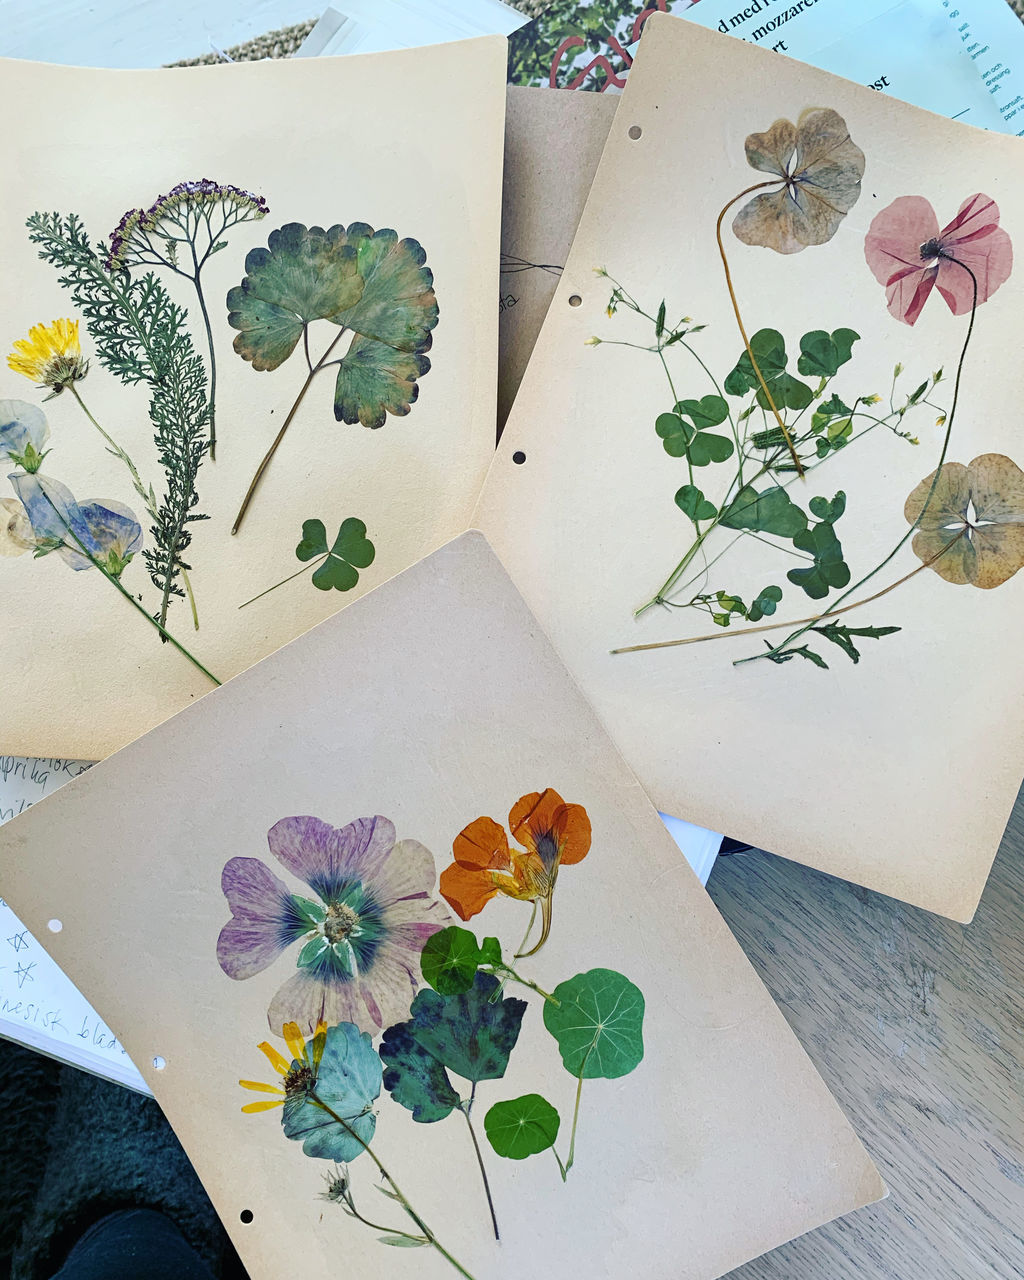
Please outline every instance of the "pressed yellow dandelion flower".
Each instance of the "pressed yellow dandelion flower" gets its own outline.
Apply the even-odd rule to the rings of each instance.
[[[9,368],[57,394],[75,382],[85,377],[88,370],[88,362],[82,359],[79,335],[79,320],[58,319],[46,325],[41,324],[31,327],[27,338],[16,341],[7,361]]]

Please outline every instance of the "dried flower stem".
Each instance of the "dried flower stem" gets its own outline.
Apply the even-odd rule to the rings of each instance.
[[[742,198],[756,191],[778,185],[778,179],[752,185],[741,192],[727,203],[718,215],[716,226],[716,236],[719,252],[724,270],[726,282],[734,313],[745,348],[753,369],[787,445],[798,474],[803,477],[804,468],[796,450],[790,434],[781,416],[753,353],[740,312],[722,237],[722,224],[729,209]]]

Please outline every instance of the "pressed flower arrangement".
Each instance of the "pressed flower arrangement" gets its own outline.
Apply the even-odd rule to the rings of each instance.
[[[379,1100],[384,1092],[418,1124],[434,1124],[461,1115],[481,1180],[489,1230],[500,1240],[499,1217],[473,1107],[486,1095],[483,1135],[496,1156],[517,1161],[550,1150],[564,1181],[573,1167],[584,1080],[622,1078],[643,1059],[644,995],[624,975],[606,968],[590,968],[546,991],[519,968],[549,937],[559,867],[581,861],[590,851],[592,835],[588,812],[550,789],[522,796],[512,807],[508,826],[521,851],[511,851],[506,831],[489,817],[476,818],[453,839],[453,863],[441,874],[439,893],[463,919],[481,912],[498,893],[532,904],[530,924],[518,949],[509,959],[498,937],[483,938],[452,924],[436,895],[433,855],[416,840],[398,839],[394,824],[382,816],[360,818],[339,829],[311,815],[283,818],[268,833],[270,852],[304,890],[298,893],[255,857],[234,857],[223,867],[222,886],[232,914],[217,940],[217,959],[226,976],[239,981],[258,976],[284,952],[294,954],[296,971],[271,999],[267,1021],[288,1052],[265,1040],[258,1045],[279,1078],[275,1082],[241,1079],[241,1087],[260,1096],[241,1107],[246,1114],[279,1110],[284,1136],[301,1144],[304,1155],[332,1162],[321,1196],[393,1246],[433,1248],[465,1278],[471,1275],[413,1206],[374,1149]],[[559,1111],[540,1092],[502,1098],[501,1082],[521,1036],[537,1026],[538,1006],[545,1031],[555,1040],[564,1069],[575,1082],[571,1126],[563,1157],[555,1147],[562,1126]],[[388,1210],[368,1209],[349,1166],[364,1154],[375,1167]],[[527,950],[538,911],[543,915],[539,939]],[[537,1003],[505,993],[510,982]]]
[[[654,594],[634,610],[637,618],[655,607],[704,613],[719,631],[614,649],[621,654],[776,631],[785,633],[734,664],[765,660],[781,665],[798,657],[826,669],[822,641],[859,663],[863,640],[879,640],[902,629],[847,615],[885,597],[927,568],[947,582],[989,589],[1005,583],[1024,563],[1024,476],[1011,458],[987,453],[967,464],[947,461],[959,408],[961,380],[979,308],[1007,281],[1013,268],[1013,250],[995,202],[982,192],[969,195],[944,227],[926,197],[899,196],[873,218],[862,247],[867,266],[883,288],[890,316],[913,327],[934,290],[956,317],[967,317],[948,406],[938,402],[943,368],[903,385],[904,365],[896,362],[888,395],[849,392],[860,334],[851,328],[811,329],[799,337],[795,361],[784,334],[768,327],[748,335],[722,230],[728,213],[743,199],[730,228],[741,243],[787,256],[832,241],[860,197],[866,159],[838,113],[830,108],[807,108],[795,123],[783,118],[745,140],[748,165],[771,176],[730,197],[717,216],[714,236],[742,347],[733,367],[716,376],[701,355],[697,335],[706,327],[686,317],[671,323],[665,301],[647,310],[618,280],[599,270],[612,284],[608,316],[627,309],[653,327],[652,343],[591,338],[589,345],[623,345],[655,355],[673,401],[654,423],[663,451],[687,467],[674,502],[693,530],[688,546]],[[867,499],[838,489],[816,492],[819,470],[866,436],[883,430],[909,447],[918,447],[922,418],[930,411],[942,433],[934,468],[905,500],[907,531],[873,568],[853,580],[839,523],[850,505]],[[746,599],[712,578],[751,538],[798,562]],[[773,620],[795,589],[819,605],[818,611],[788,622]],[[683,396],[676,352],[687,353],[709,386]],[[873,582],[909,542],[919,563],[879,586]]]
[[[231,232],[270,213],[264,196],[203,177],[180,182],[147,206],[125,211],[107,239],[94,242],[77,214],[35,213],[28,220],[29,238],[69,295],[79,315],[34,325],[25,337],[10,336],[9,368],[52,396],[70,395],[111,456],[124,466],[134,510],[116,498],[76,505],[65,482],[40,473],[51,431],[42,410],[24,400],[0,400],[0,455],[16,468],[9,476],[15,496],[4,498],[0,550],[8,558],[32,550],[37,558],[56,550],[73,569],[96,568],[155,630],[213,683],[220,681],[182,642],[170,614],[176,601],[187,601],[192,628],[199,632],[201,608],[191,581],[194,527],[209,518],[202,508],[203,466],[215,463],[217,446],[217,333],[234,333],[234,350],[257,371],[275,371],[301,343],[307,374],[275,439],[258,464],[230,532],[236,535],[255,493],[314,379],[328,367],[335,372],[334,417],[338,422],[380,428],[389,415],[406,416],[416,401],[439,311],[425,252],[417,241],[359,222],[322,229],[292,222],[269,233],[268,246],[247,253],[241,283],[228,291],[219,323],[203,277],[211,258],[230,249]],[[323,520],[315,515],[304,521],[294,552],[302,567],[283,582],[307,573],[317,591],[351,591],[377,554],[364,522],[353,515],[341,519],[332,541]],[[118,427],[99,422],[82,394],[92,366],[91,378],[111,376],[126,387],[144,386],[149,394],[149,412],[162,480],[154,484],[117,440]],[[169,292],[162,277],[186,281],[197,303],[199,326]],[[143,562],[156,597],[147,601],[138,583],[127,587],[121,578],[134,560]],[[320,321],[336,330],[318,357],[311,355],[311,326]],[[237,606],[253,605],[284,583],[278,581]],[[232,428],[228,448],[245,448],[244,432]],[[93,347],[83,352],[82,322]],[[126,400],[125,416],[137,412]]]

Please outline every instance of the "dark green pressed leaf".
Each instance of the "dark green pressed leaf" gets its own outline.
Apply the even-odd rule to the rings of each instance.
[[[520,1160],[546,1150],[555,1144],[560,1125],[560,1118],[556,1109],[538,1094],[529,1094],[512,1100],[497,1103],[488,1110],[484,1122],[485,1131],[492,1147],[498,1155],[506,1158]]]
[[[282,1111],[282,1126],[287,1137],[302,1142],[305,1155],[346,1163],[360,1155],[373,1137],[375,1126],[373,1103],[380,1093],[382,1078],[380,1059],[372,1047],[370,1036],[349,1022],[327,1028],[323,1051],[314,1086],[317,1097],[346,1123],[340,1123],[300,1092],[287,1097]]]
[[[820,496],[812,497],[809,502],[809,509],[814,516],[820,520],[829,522],[834,524],[844,514],[846,505],[846,496],[844,491],[837,491],[832,501]]]
[[[303,523],[303,538],[296,548],[297,557],[306,561],[317,555],[327,553],[327,558],[312,574],[312,582],[318,589],[346,591],[355,587],[359,579],[358,570],[368,567],[375,558],[375,546],[366,536],[366,526],[361,520],[351,517],[343,521],[332,546],[328,550],[324,524],[318,520],[310,520]]]
[[[676,413],[689,419],[698,431],[721,424],[728,418],[728,406],[726,401],[717,395],[708,395],[699,400],[690,399],[679,401],[674,408]]]
[[[689,484],[681,487],[675,494],[675,503],[694,522],[713,519],[717,513],[717,508],[707,499],[699,488]]]
[[[451,995],[466,991],[472,987],[482,952],[472,932],[452,925],[432,935],[425,944],[420,956],[421,968],[425,981],[436,991],[442,995]]]
[[[479,964],[496,967],[502,963],[502,954],[499,940],[495,937],[485,937],[480,945]]]
[[[765,645],[771,651],[765,655],[772,663],[781,664],[789,661],[795,657],[801,657],[811,662],[816,666],[823,669],[828,669],[828,665],[823,658],[805,645],[791,649],[772,652],[771,642],[765,641]]]
[[[689,442],[695,433],[693,428],[676,413],[663,413],[656,418],[655,426],[657,434],[662,440],[665,451],[672,457],[681,457],[685,456]]]
[[[382,1082],[397,1102],[412,1111],[414,1121],[431,1122],[442,1119],[460,1102],[449,1078],[449,1071],[471,1082],[503,1077],[519,1034],[527,1003],[512,997],[497,998],[501,985],[495,976],[478,970],[470,990],[446,997],[430,989],[421,990],[412,1002],[410,1019],[385,1031],[379,1053],[386,1066]]]
[[[701,430],[695,434],[687,450],[687,456],[694,466],[701,467],[726,461],[734,451],[733,441],[727,437]]]
[[[656,337],[660,338],[664,332],[665,326],[666,308],[666,304],[663,299],[659,307],[656,322]]]
[[[598,967],[557,985],[553,993],[558,1005],[545,1001],[543,1016],[545,1026],[556,1040],[566,1070],[574,1076],[584,1078],[618,1078],[631,1072],[643,1058],[642,1032],[645,1003],[641,991],[620,973]]]
[[[850,627],[835,623],[823,626],[813,627],[813,631],[842,648],[855,664],[859,662],[861,655],[854,642],[854,637],[878,639],[902,630],[897,626],[881,627]]]
[[[840,397],[833,393],[828,400],[821,401],[813,413],[811,421],[812,432],[819,435],[833,419],[842,418],[849,418],[852,413],[852,409],[844,403]]]
[[[417,379],[430,371],[430,361],[426,356],[397,350],[384,343],[356,335],[346,355],[339,361],[335,392],[334,409],[336,420],[351,424],[358,422],[367,427],[378,428],[384,424],[387,414],[403,416],[409,412],[418,395]]]
[[[778,536],[791,538],[807,529],[807,516],[790,498],[786,490],[778,486],[770,488],[759,494],[750,486],[744,486],[721,516],[720,523],[728,528],[745,529],[774,534]]]
[[[234,350],[258,370],[274,370],[289,357],[307,324],[314,320],[331,318],[338,311],[355,306],[363,293],[364,283],[358,272],[357,252],[348,242],[344,226],[335,226],[328,230],[291,223],[270,233],[267,248],[253,248],[245,259],[245,279],[227,293],[228,323],[239,332],[233,341]]]
[[[825,597],[831,589],[839,589],[849,584],[851,577],[849,568],[844,561],[842,547],[831,522],[823,521],[793,537],[793,545],[799,550],[809,552],[814,558],[813,566],[789,570],[786,577],[796,585],[800,586],[810,598],[817,600]]]
[[[851,329],[839,328],[830,335],[824,331],[812,331],[801,337],[800,348],[801,352],[797,366],[800,373],[808,376],[831,377],[851,358],[853,344],[860,336]]]
[[[811,388],[788,373],[784,372],[774,379],[766,380],[768,389],[771,393],[771,399],[776,409],[789,408],[796,410],[801,410],[807,407],[814,398]],[[756,396],[757,403],[764,409],[771,409],[769,401],[764,389],[759,386]]]
[[[407,1236],[385,1235],[377,1236],[378,1242],[395,1247],[414,1248],[422,1247],[430,1243],[426,1239],[412,1238]]]
[[[326,554],[329,549],[327,541],[325,524],[318,519],[311,519],[303,522],[302,529],[302,538],[296,548],[296,557],[303,561],[307,561],[319,555]]]
[[[755,333],[750,341],[750,347],[762,376],[769,385],[785,371],[788,359],[782,335],[775,330],[763,329]],[[729,395],[740,396],[761,385],[749,356],[745,348],[736,365],[725,380],[724,389]]]
[[[752,603],[747,614],[748,620],[752,622],[759,621],[762,617],[774,615],[778,604],[782,599],[783,595],[782,588],[771,585],[762,590]]]

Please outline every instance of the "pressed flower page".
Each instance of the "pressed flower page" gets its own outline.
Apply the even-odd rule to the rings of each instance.
[[[1024,615],[1024,452],[1017,423],[1024,373],[1013,337],[1024,300],[1024,260],[1014,262],[1024,228],[1024,157],[1019,140],[962,126],[764,50],[657,13],[648,24],[565,270],[503,436],[475,516],[658,808],[959,920],[973,915],[1024,770],[1024,730],[1011,709],[1023,691],[1016,642]]]
[[[4,706],[0,748],[18,754],[99,758],[115,750],[464,529],[493,448],[505,40],[488,37],[413,51],[138,72],[77,69],[8,61],[0,74],[0,101],[13,121],[29,101],[50,105],[0,141],[0,164],[11,179],[0,207],[5,284],[0,309],[0,582],[4,665],[18,694]]]
[[[17,818],[0,830],[0,880],[11,904],[114,1029],[161,1104],[210,1193],[253,1280],[278,1280],[300,1264],[309,1274],[492,1280],[581,1274],[611,1280],[632,1272],[657,1280],[711,1280],[795,1235],[879,1197],[884,1190],[864,1150],[636,782],[481,536],[466,534]]]

